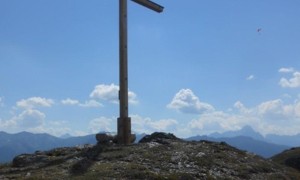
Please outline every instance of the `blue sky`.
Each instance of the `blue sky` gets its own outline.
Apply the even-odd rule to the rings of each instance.
[[[240,129],[246,125],[251,125],[255,130],[265,134],[269,133],[290,135],[300,133],[300,27],[298,17],[300,17],[300,2],[292,0],[264,0],[230,1],[205,0],[173,1],[155,0],[165,7],[164,13],[157,14],[128,0],[129,60],[129,79],[130,101],[129,112],[132,119],[132,130],[137,133],[160,131],[172,132],[181,137]],[[105,131],[116,131],[116,120],[119,114],[117,94],[118,90],[118,0],[112,0],[51,0],[46,1],[30,0],[25,1],[11,0],[1,0],[0,6],[0,130],[12,133],[23,131],[48,133],[58,136],[67,133],[74,135],[82,135]]]

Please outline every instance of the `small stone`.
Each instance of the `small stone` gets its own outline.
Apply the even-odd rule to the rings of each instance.
[[[182,162],[179,162],[178,164],[178,168],[181,169],[183,168]]]
[[[198,158],[205,156],[205,153],[201,152],[199,152],[196,156],[196,157],[200,157]]]
[[[148,144],[149,148],[151,148],[155,147],[159,145],[159,143],[155,142],[149,142]]]

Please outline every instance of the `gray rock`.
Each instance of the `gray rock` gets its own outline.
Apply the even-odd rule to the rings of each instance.
[[[182,140],[178,138],[174,135],[170,133],[158,132],[157,132],[153,133],[154,134],[144,136],[139,142],[140,143],[156,142],[162,144],[169,144],[169,141],[178,141]]]
[[[105,144],[113,142],[116,142],[117,138],[115,135],[112,135],[108,133],[99,133],[97,134],[96,135],[96,139],[98,143]]]
[[[34,164],[45,164],[50,162],[48,156],[43,154],[39,155],[24,154],[20,154],[22,155],[17,156],[13,159],[12,166],[15,167],[23,167]]]

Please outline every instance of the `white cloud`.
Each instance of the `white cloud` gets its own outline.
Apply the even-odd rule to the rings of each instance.
[[[132,104],[138,104],[137,96],[134,92],[130,91],[128,93],[129,103]]]
[[[77,100],[68,98],[63,100],[60,102],[64,105],[77,106],[89,108],[91,107],[93,108],[97,107],[101,107],[103,105],[95,100],[90,100],[83,102],[85,103],[81,103]]]
[[[33,133],[47,133],[56,136],[60,136],[66,133],[74,134],[74,130],[73,132],[68,126],[67,128],[65,121],[50,121],[46,119],[46,114],[34,108],[43,107],[50,107],[54,104],[54,100],[37,97],[30,98],[21,100],[16,103],[18,108],[22,108],[23,110],[19,112],[16,107],[12,107],[11,113],[12,117],[5,119],[0,119],[0,130],[12,133],[16,133],[21,131],[25,131]]]
[[[239,101],[238,101],[234,104],[234,108],[238,109],[240,112],[246,114],[247,113],[251,113],[251,110],[245,107],[244,104]]]
[[[99,86],[98,84],[90,95],[91,98],[97,98],[101,99],[106,100],[113,103],[118,103],[118,97],[119,87],[113,84],[109,85],[100,84]]]
[[[102,84],[96,86],[90,95],[91,98],[100,99],[105,100],[112,103],[116,103],[116,105],[119,101],[119,96],[118,98],[119,90],[119,86],[112,84],[108,85]],[[137,99],[137,95],[134,92],[130,91],[128,93],[129,103],[134,104],[138,103]]]
[[[74,99],[73,99],[68,98],[63,100],[60,102],[64,105],[75,106],[85,107],[88,108],[92,107],[90,108],[101,107],[102,105],[102,104],[95,100],[90,100],[83,102],[85,103],[80,103],[78,100]]]
[[[149,134],[153,132],[161,131],[175,133],[179,125],[177,121],[173,119],[168,119],[152,120],[151,118],[147,117],[145,118],[138,115],[132,115],[131,118],[132,127],[132,131],[136,132],[137,133],[145,133]]]
[[[274,99],[276,100],[265,101],[254,107],[249,109],[246,113],[241,111],[240,115],[244,118],[249,118],[253,119],[247,123],[257,128],[262,134],[274,133],[285,134],[295,134],[300,130],[296,128],[300,127],[300,114],[297,114],[297,108],[299,104],[298,103],[286,104],[283,100],[279,99]],[[281,132],[277,131],[281,128]]]
[[[31,109],[39,107],[51,107],[54,103],[55,102],[51,99],[49,99],[38,97],[30,97],[32,98],[24,99],[23,99],[17,102],[17,107],[27,109]]]
[[[215,132],[221,132],[235,130],[239,129],[244,126],[251,121],[253,122],[255,120],[251,117],[243,116],[239,114],[231,114],[220,111],[213,111],[215,112],[211,112],[200,115],[199,118],[191,120],[186,127],[190,130],[190,134],[209,134]]]
[[[289,94],[286,93],[282,95],[282,97],[287,99],[291,99],[293,97]]]
[[[28,129],[29,132],[36,133],[46,133],[54,136],[59,137],[63,135],[69,133],[67,134],[71,134],[74,135],[74,131],[73,131],[69,128],[65,126],[62,124],[59,126],[53,126],[45,125],[39,126],[32,128]],[[86,133],[85,135],[87,135]]]
[[[295,105],[294,112],[296,117],[299,118],[300,121],[300,101],[296,102]]]
[[[299,133],[300,125],[300,124],[296,124],[290,125],[288,126],[287,124],[283,125],[274,124],[268,123],[270,124],[262,123],[257,127],[257,130],[263,134],[263,135],[270,134],[288,135],[294,135]]]
[[[22,113],[17,116],[14,116],[12,119],[8,120],[12,122],[8,122],[8,125],[12,125],[16,126],[13,128],[25,128],[23,129],[34,128],[43,125],[43,124],[45,120],[46,115],[43,113],[37,110],[31,109],[27,109],[22,112]]]
[[[248,80],[252,80],[256,77],[254,75],[250,75],[245,79]]]
[[[84,107],[93,107],[91,108],[100,107],[103,105],[95,100],[88,100],[90,101],[86,101],[85,103],[80,103],[79,106]]]
[[[175,133],[178,128],[178,124],[179,125],[177,121],[173,119],[167,119],[153,120],[150,118],[145,118],[138,115],[130,115],[131,119],[132,133],[145,133],[149,134],[155,132],[161,131],[166,132],[170,132]],[[90,121],[89,126],[89,132],[92,133],[97,133],[102,131],[109,132],[116,132],[117,126],[117,118],[115,117],[110,118],[106,117],[100,117],[94,119]]]
[[[291,113],[285,111],[288,110],[283,104],[282,100],[278,99],[274,100],[261,103],[258,107],[258,114],[262,116],[266,119],[276,120],[277,119],[281,119],[285,118],[285,114],[289,114]]]
[[[300,87],[300,72],[294,72],[293,75],[294,76],[289,79],[285,78],[281,78],[279,84],[281,87],[288,88],[295,88]]]
[[[270,112],[276,113],[274,112],[280,112],[280,111],[282,108],[282,100],[278,99],[274,100],[268,101],[262,103],[258,106],[258,110],[259,114],[266,114]]]
[[[234,105],[235,108],[240,109],[245,109],[245,106],[243,105],[244,104],[239,101],[237,101]]]
[[[67,128],[67,123],[64,121],[52,121],[48,122],[44,121],[43,123],[38,124],[34,126],[30,126],[24,130],[33,133],[45,133],[53,135],[59,137],[67,133],[69,134],[73,134],[74,130],[73,132],[68,126]],[[22,128],[24,128],[23,126]]]
[[[174,97],[170,104],[167,105],[167,107],[171,109],[175,109],[181,112],[186,113],[196,114],[200,114],[205,112],[214,110],[213,106],[207,103],[200,102],[199,98],[189,89],[181,89]]]
[[[149,124],[153,127],[152,128],[158,131],[167,131],[168,129],[172,129],[169,127],[175,127],[179,124],[178,123],[176,120],[172,119],[160,119],[162,120],[155,121]]]
[[[283,73],[290,73],[294,72],[294,68],[290,68],[292,67],[288,68],[280,68],[278,71],[278,72]]]
[[[4,106],[3,97],[0,97],[0,107],[3,107]]]
[[[89,131],[92,133],[97,133],[102,131],[107,132],[112,132],[114,128],[113,127],[113,120],[112,118],[100,117],[95,119],[94,119],[90,121],[89,126]],[[116,122],[116,119],[115,120]]]
[[[300,102],[298,101],[291,103],[286,103],[280,99],[276,99],[274,100],[266,101],[259,104],[251,108],[247,108],[242,102],[238,101],[234,104],[234,108],[239,111],[231,111],[227,112],[219,111],[210,111],[206,113],[202,114],[196,119],[190,120],[186,126],[182,127],[185,131],[185,136],[189,136],[199,134],[209,134],[215,132],[221,132],[228,131],[237,130],[241,128],[246,125],[250,125],[256,130],[263,134],[263,135],[273,133],[278,134],[282,134],[293,135],[299,133],[300,125]]]
[[[63,100],[60,102],[64,105],[77,105],[80,103],[78,102],[80,101],[73,99],[68,98]]]
[[[47,121],[46,119],[46,115],[42,112],[38,110],[32,109],[26,109],[19,114],[15,115],[11,118],[7,120],[1,120],[0,123],[0,130],[2,130],[11,133],[16,133],[21,131],[25,131],[33,133],[47,133],[58,137],[62,135],[67,133],[75,135],[77,135],[75,131],[68,127],[65,121]],[[86,132],[85,135],[87,134]]]
[[[8,131],[12,129],[16,128],[17,123],[16,122],[16,117],[13,118],[9,120],[6,120],[0,119],[0,129],[3,131]]]
[[[188,119],[192,116],[181,116],[180,121],[171,118],[157,119],[152,119],[148,117],[142,117],[138,115],[131,115],[132,131],[136,133],[150,133],[158,131],[170,132],[175,134],[180,137],[186,137],[198,134],[207,134],[215,132],[221,132],[239,129],[246,125],[250,125],[256,130],[263,134],[273,133],[282,134],[295,134],[299,133],[300,125],[300,99],[293,101],[287,98],[270,100],[258,104],[252,107],[247,107],[240,101],[235,102],[231,111],[224,112],[215,110],[212,105],[206,103],[200,102],[199,98],[189,89],[181,89],[174,97],[170,104],[166,107],[185,113],[192,113],[198,115],[192,117],[195,119]],[[117,117],[110,118],[104,117],[96,118],[89,122],[87,129],[80,129],[80,131],[69,128],[67,125],[60,121],[46,121],[46,115],[35,108],[41,107],[50,107],[54,104],[54,100],[36,97],[33,97],[17,102],[17,107],[23,108],[21,112],[8,120],[0,119],[0,130],[11,131],[18,131],[43,132],[52,134],[58,136],[67,133],[78,135],[84,135],[101,131],[116,131],[117,125]],[[61,101],[62,104],[69,105],[73,105],[85,107],[98,107],[102,105],[99,102],[93,99],[87,101],[83,103],[74,99],[68,98]],[[13,114],[19,111],[12,111]],[[114,87],[113,83],[111,86]]]

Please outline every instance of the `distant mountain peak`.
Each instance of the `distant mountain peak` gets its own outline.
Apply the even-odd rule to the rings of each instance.
[[[255,132],[253,128],[249,125],[245,125],[247,126],[242,127],[240,131],[247,132]]]
[[[254,130],[250,125],[247,125],[243,127],[239,130],[235,131],[229,131],[222,133],[215,133],[208,135],[211,137],[219,138],[226,137],[232,137],[243,136],[250,137],[257,140],[264,140],[264,137],[259,133]]]
[[[243,127],[240,131],[241,133],[246,134],[244,135],[251,134],[256,136],[260,136],[260,138],[263,138],[263,136],[252,128],[251,126],[247,125]]]

